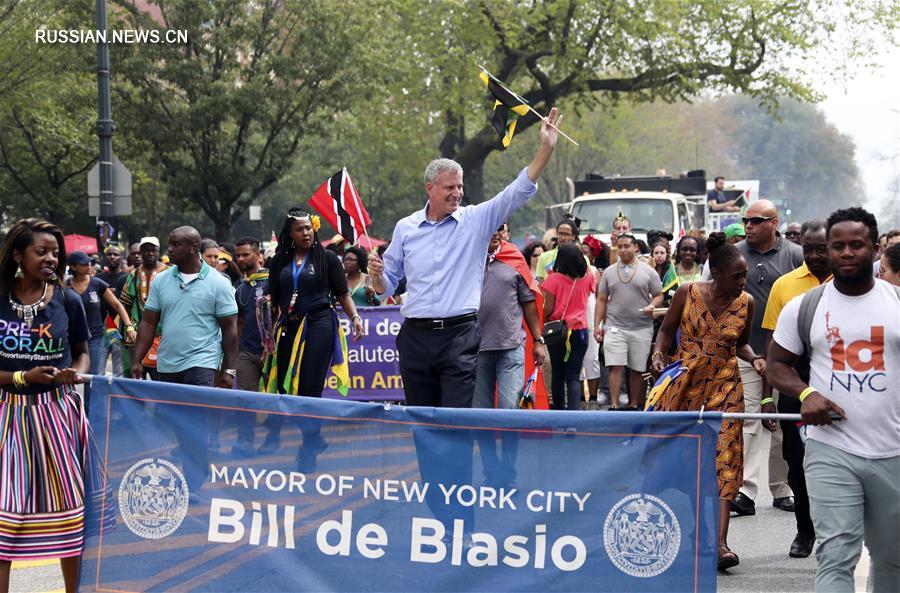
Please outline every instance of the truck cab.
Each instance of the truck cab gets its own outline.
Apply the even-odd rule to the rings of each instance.
[[[720,230],[732,222],[740,221],[740,213],[711,213],[707,203],[707,184],[704,171],[690,171],[682,177],[661,176],[607,178],[589,172],[584,180],[573,181],[567,177],[570,202],[548,206],[545,211],[545,221],[548,228],[552,228],[567,214],[581,220],[580,231],[581,236],[592,235],[609,244],[614,222],[620,212],[631,221],[632,233],[639,239],[645,240],[649,230],[667,231],[677,239],[693,229],[708,232]],[[745,196],[745,205],[754,199],[759,186],[757,182],[732,182],[727,190]]]

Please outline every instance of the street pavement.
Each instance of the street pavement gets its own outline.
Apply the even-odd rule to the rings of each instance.
[[[793,514],[772,507],[772,496],[764,486],[756,501],[757,515],[745,517],[732,517],[729,533],[729,545],[740,557],[740,565],[724,573],[720,573],[717,582],[718,591],[732,593],[757,593],[761,591],[768,593],[814,592],[815,563],[814,554],[807,559],[796,559],[788,557],[788,550],[796,532]],[[11,593],[30,593],[63,592],[63,583],[57,560],[25,563],[14,563],[11,568]],[[864,551],[856,572],[856,592],[865,592],[865,583],[868,572],[868,554]],[[761,469],[760,484],[767,484],[768,475],[767,464]]]

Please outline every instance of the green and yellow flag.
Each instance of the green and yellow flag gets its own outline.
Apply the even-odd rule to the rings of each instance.
[[[518,118],[527,114],[529,110],[520,98],[498,83],[483,70],[479,76],[495,100],[492,120],[492,124],[500,136],[502,149],[506,149],[510,145],[515,129]]]

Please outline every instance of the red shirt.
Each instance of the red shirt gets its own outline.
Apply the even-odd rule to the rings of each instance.
[[[590,268],[583,278],[575,280],[568,276],[557,272],[551,273],[544,281],[541,286],[542,290],[555,296],[555,302],[554,309],[550,317],[550,321],[562,319],[564,310],[566,324],[569,329],[587,329],[589,326],[586,315],[586,307],[589,296],[595,289],[595,277]]]

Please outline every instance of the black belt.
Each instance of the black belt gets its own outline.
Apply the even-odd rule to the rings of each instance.
[[[293,312],[288,315],[288,319],[294,321],[301,321],[304,317],[308,317],[324,311],[328,310],[332,308],[331,304],[324,304],[319,306],[315,307],[308,311],[302,312]]]
[[[468,323],[477,320],[477,313],[474,312],[454,317],[439,319],[410,318],[406,320],[415,327],[420,328],[434,330],[439,330]]]

